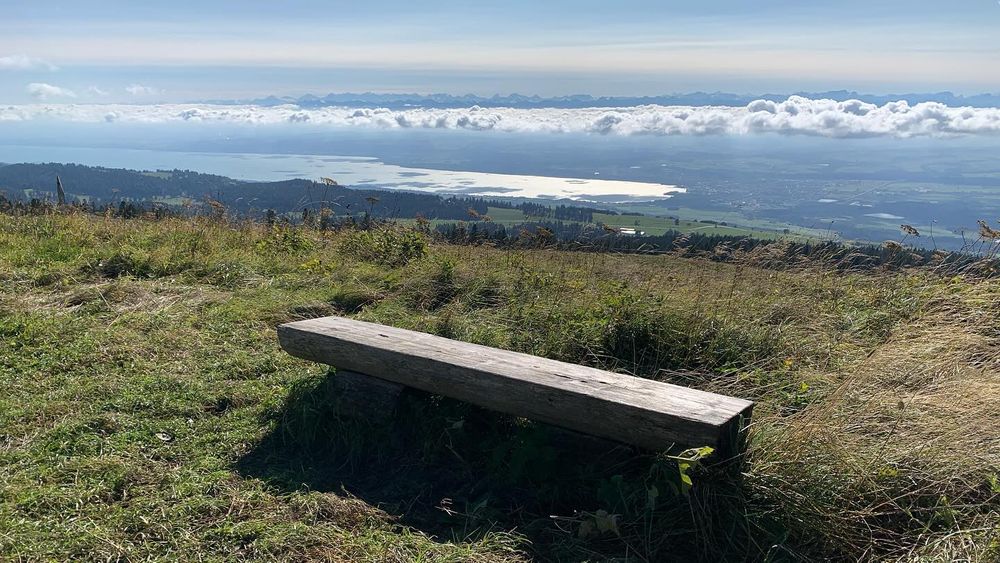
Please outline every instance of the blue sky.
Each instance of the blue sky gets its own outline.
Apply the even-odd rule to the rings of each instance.
[[[370,90],[419,92],[635,95],[701,90],[780,92],[850,88],[876,93],[949,90],[965,93],[1000,91],[1000,3],[994,0],[923,1],[754,2],[730,0],[693,2],[580,0],[569,2],[509,0],[503,3],[439,2],[287,2],[179,0],[168,2],[0,0],[0,102],[149,102]]]

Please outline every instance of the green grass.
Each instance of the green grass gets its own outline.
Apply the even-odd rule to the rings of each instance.
[[[698,233],[708,235],[747,237],[769,240],[788,240],[803,241],[815,234],[802,229],[792,228],[786,233],[778,224],[762,223],[758,226],[748,226],[752,221],[740,218],[741,223],[722,225],[691,219],[677,219],[655,215],[618,215],[598,212],[593,214],[593,225],[605,225],[618,228],[637,228],[647,235],[658,236],[672,230],[684,233]],[[533,219],[525,216],[522,210],[492,207],[488,207],[488,214],[492,222],[509,227],[523,224]],[[456,224],[456,220],[430,220],[429,225],[433,228],[443,225]],[[409,219],[400,219],[395,222],[404,225],[415,225],[417,221]],[[698,212],[697,217],[712,217],[710,212]],[[566,220],[562,222],[570,224],[579,222]],[[727,218],[722,218],[719,222],[725,222]]]
[[[644,215],[639,216],[629,215],[614,215],[599,213],[595,213],[593,218],[595,223],[621,228],[635,228],[654,236],[662,235],[668,231],[673,230],[684,233],[698,233],[708,235],[733,236],[740,236],[772,240],[777,239],[798,239],[803,238],[791,233],[787,234],[780,231],[745,227],[737,225],[725,225],[709,223],[703,221],[674,219],[668,217]]]
[[[191,198],[178,196],[170,197],[160,196],[156,196],[150,199],[155,202],[160,203],[167,205],[178,206],[182,206],[192,201]]]
[[[829,238],[829,232],[821,228],[810,228],[774,220],[750,216],[740,211],[728,211],[717,209],[705,209],[669,206],[665,209],[661,206],[646,204],[627,204],[618,206],[622,211],[637,212],[646,215],[661,217],[665,215],[679,218],[682,223],[689,223],[695,226],[701,225],[703,220],[710,220],[718,222],[726,222],[731,226],[752,230],[756,238],[766,238],[769,233],[776,234],[783,234],[786,228],[791,235],[797,235],[804,239]],[[782,240],[790,238],[783,235]]]
[[[604,213],[593,213],[593,225],[606,225],[619,228],[636,228],[648,235],[659,236],[670,230],[686,233],[693,232],[709,235],[734,236],[742,236],[766,239],[804,240],[804,236],[795,229],[785,234],[782,229],[771,225],[756,227],[746,225],[747,219],[742,219],[738,224],[719,225],[696,220],[685,219],[676,221],[672,218],[655,215],[616,215]],[[493,221],[508,226],[522,224],[527,219],[521,210],[490,207],[487,213]],[[710,213],[701,212],[698,217],[711,217]],[[563,221],[567,223],[575,223],[575,221]],[[726,222],[726,218],[718,221]]]
[[[523,223],[526,219],[524,213],[519,209],[513,209],[492,207],[488,207],[488,214],[494,222],[505,224],[514,224]]]
[[[928,271],[847,273],[817,266],[762,270],[753,255],[733,264],[662,256],[629,256],[443,245],[406,230],[325,233],[198,220],[124,221],[79,215],[0,218],[0,520],[0,560],[253,559],[360,561],[685,560],[990,560],[998,557],[1000,525],[1000,346],[1000,282],[938,277]],[[744,397],[758,401],[745,467],[738,479],[707,467],[690,469],[694,486],[687,492],[671,453],[595,452],[573,446],[554,429],[414,392],[393,419],[379,425],[338,410],[335,380],[324,367],[293,359],[278,348],[274,328],[283,321],[337,313]]]

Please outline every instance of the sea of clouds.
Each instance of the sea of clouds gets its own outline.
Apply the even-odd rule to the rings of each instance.
[[[1000,133],[1000,108],[951,107],[935,102],[911,104],[901,101],[878,105],[855,100],[840,101],[793,96],[782,102],[756,100],[743,107],[640,106],[619,108],[529,109],[471,107],[458,109],[413,108],[401,110],[337,107],[303,108],[293,105],[270,107],[246,105],[174,104],[142,105],[104,104],[36,104],[0,106],[0,122],[47,120],[81,122],[170,123],[181,122],[244,124],[305,124],[342,127],[450,129],[515,132],[553,132],[625,135],[744,135],[766,133],[821,136],[834,138],[990,135]]]

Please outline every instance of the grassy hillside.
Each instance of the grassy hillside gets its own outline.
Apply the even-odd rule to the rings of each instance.
[[[612,215],[600,213],[594,213],[594,222],[620,228],[635,228],[651,235],[661,235],[671,230],[686,233],[699,233],[709,235],[736,236],[772,239],[780,238],[793,239],[804,239],[805,237],[784,233],[778,230],[753,229],[741,226],[705,222],[701,221],[673,219],[668,217],[641,215]]]
[[[122,221],[84,215],[0,216],[0,521],[0,559],[322,559],[338,561],[703,560],[996,560],[1000,555],[1000,282],[938,276],[926,270],[858,275],[815,266],[777,271],[757,268],[757,256],[730,264],[671,256],[628,256],[442,245],[408,230],[318,232],[188,219]],[[337,313],[758,400],[744,473],[733,477],[696,462],[684,469],[669,453],[595,452],[576,447],[554,429],[414,393],[393,420],[375,425],[338,412],[325,368],[290,358],[277,347],[274,328],[283,321]]]
[[[807,240],[803,230],[786,233],[776,227],[764,228],[756,228],[691,220],[684,220],[654,215],[624,215],[595,212],[591,224],[595,226],[605,225],[617,228],[635,228],[649,235],[660,236],[671,230],[683,233],[698,233],[706,235],[734,236],[767,239]],[[522,210],[493,207],[488,207],[488,213],[492,221],[507,226],[521,225],[528,219]],[[449,221],[439,221],[435,224],[447,224]],[[566,223],[573,223],[576,221],[562,221]]]

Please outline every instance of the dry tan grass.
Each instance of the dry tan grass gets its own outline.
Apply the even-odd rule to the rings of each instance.
[[[54,313],[65,312],[70,313],[82,307],[96,307],[104,311],[118,315],[137,312],[154,314],[167,313],[178,308],[193,310],[205,305],[223,301],[228,297],[228,293],[203,286],[188,285],[158,280],[141,281],[128,278],[121,278],[90,283],[75,284],[70,288],[57,287],[48,291],[31,291],[21,295],[3,295],[0,305],[25,307],[34,310],[46,310]]]
[[[844,370],[841,384],[821,401],[781,424],[785,430],[759,447],[757,471],[789,474],[784,491],[791,503],[814,503],[824,495],[794,493],[817,470],[829,480],[825,503],[816,503],[815,517],[832,521],[813,529],[830,531],[825,541],[855,547],[876,542],[899,560],[952,560],[979,561],[996,556],[1000,517],[995,479],[1000,472],[1000,354],[995,338],[988,336],[990,319],[983,304],[995,302],[996,283],[982,282],[963,293],[933,300],[918,317],[897,328],[889,339],[856,365]],[[840,505],[839,513],[829,505]]]

